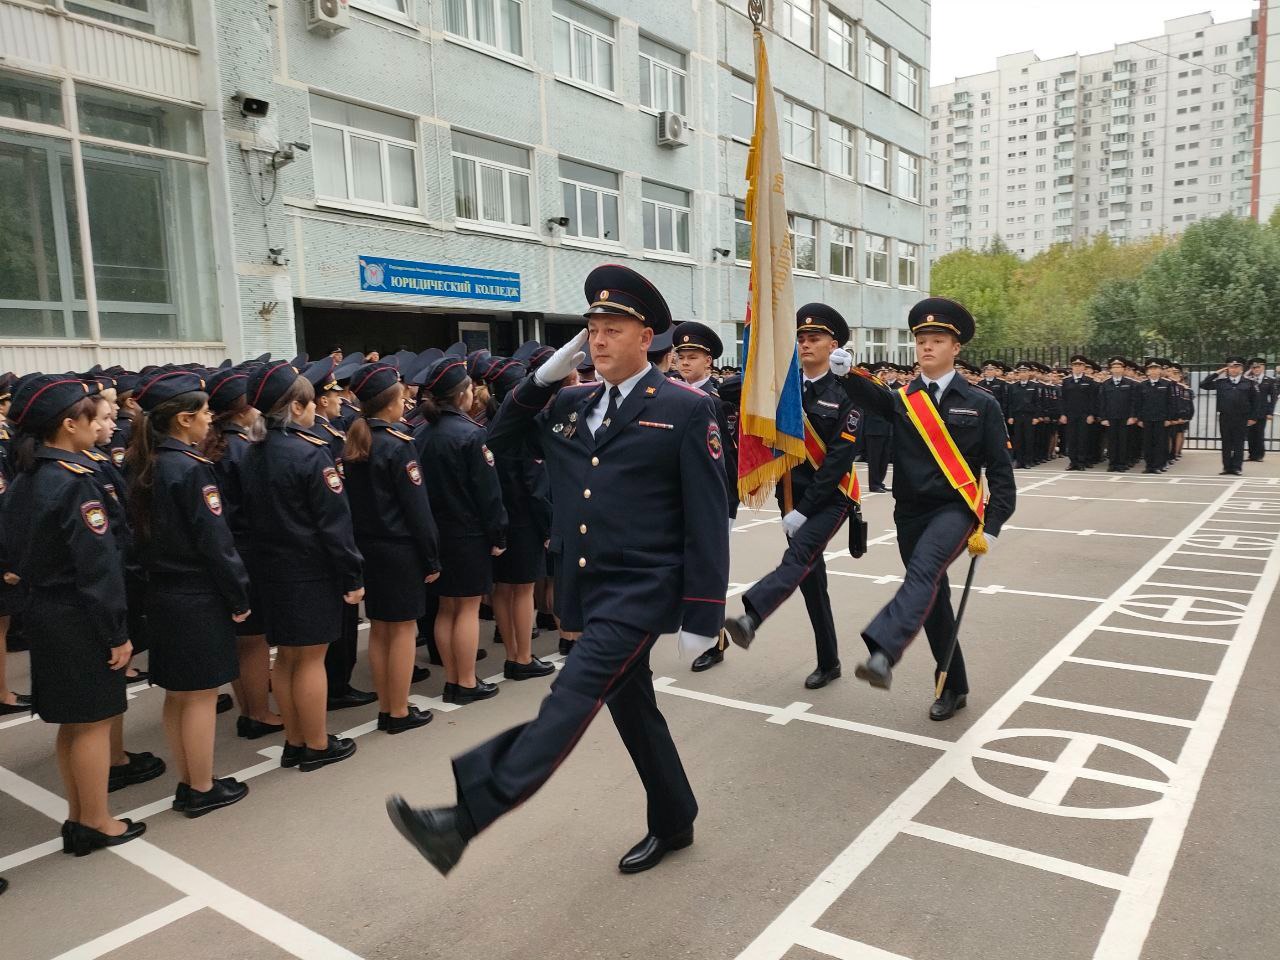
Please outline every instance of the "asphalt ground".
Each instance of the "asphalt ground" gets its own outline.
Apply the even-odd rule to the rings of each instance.
[[[414,689],[439,715],[429,727],[391,738],[372,730],[377,706],[331,714],[331,730],[360,735],[353,759],[311,774],[277,768],[278,739],[236,740],[233,712],[219,718],[218,773],[247,777],[253,791],[243,803],[192,822],[168,810],[171,776],[111,795],[113,812],[146,817],[145,838],[80,860],[58,854],[57,828],[64,815],[50,726],[20,717],[0,721],[0,871],[12,884],[0,901],[0,958],[446,958],[843,958],[847,960],[1274,959],[1280,942],[1279,727],[1280,613],[1268,607],[1280,572],[1280,456],[1248,466],[1246,478],[1219,478],[1217,454],[1193,452],[1164,475],[1061,472],[1062,461],[1018,474],[1019,510],[990,557],[980,561],[962,635],[973,689],[966,709],[944,724],[928,721],[932,665],[923,636],[908,652],[887,694],[853,680],[852,667],[865,654],[857,633],[893,591],[903,569],[893,542],[889,496],[864,501],[874,546],[858,561],[847,556],[843,531],[831,545],[830,584],[847,676],[816,692],[801,686],[815,659],[803,601],[796,595],[767,623],[749,653],[734,648],[711,672],[692,674],[665,637],[652,658],[660,699],[701,805],[695,844],[644,875],[620,876],[615,860],[644,833],[643,795],[629,759],[604,711],[560,770],[534,798],[476,840],[450,878],[442,880],[391,828],[382,806],[391,791],[431,804],[452,800],[449,756],[535,713],[547,682],[503,683],[500,697],[458,709],[439,704],[439,673]],[[734,536],[730,613],[741,610],[736,596],[777,561],[784,545],[776,511],[742,512]],[[167,754],[160,718],[161,691],[138,686],[126,717],[127,746]],[[25,656],[10,656],[11,686],[27,689]],[[557,637],[543,635],[535,650],[552,655]],[[957,597],[967,559],[951,569]],[[368,685],[362,657],[355,683]]]

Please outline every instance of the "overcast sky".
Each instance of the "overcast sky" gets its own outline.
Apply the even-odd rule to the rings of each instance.
[[[997,56],[1032,49],[1042,60],[1074,53],[1089,54],[1109,49],[1117,43],[1145,39],[1162,34],[1166,19],[1210,11],[1218,23],[1249,16],[1257,0],[1061,0],[1051,3],[1040,0],[933,0],[931,85],[950,83],[954,78],[994,70]]]

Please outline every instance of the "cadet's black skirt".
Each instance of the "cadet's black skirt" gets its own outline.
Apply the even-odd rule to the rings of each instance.
[[[416,620],[424,615],[426,604],[423,582],[428,571],[413,542],[371,538],[358,540],[357,545],[364,559],[364,575],[366,590],[364,601],[366,615],[369,619],[391,622]]]
[[[507,536],[507,550],[500,556],[492,559],[494,583],[519,584],[534,583],[539,577],[545,576],[546,567],[543,541],[535,527],[529,526],[508,527]]]
[[[148,587],[145,607],[149,634],[149,652],[148,667],[152,683],[166,690],[177,691],[194,691],[214,689],[237,678],[239,674],[235,627],[231,610],[222,596],[212,592],[180,592],[154,577]]]
[[[462,597],[481,596],[490,592],[492,585],[492,568],[490,546],[486,538],[481,536],[453,537],[442,535],[440,541],[441,577],[431,585],[437,597]]]
[[[0,579],[0,617],[9,616],[21,612],[22,607],[23,593],[20,587],[11,586]]]
[[[125,669],[113,670],[109,667],[110,648],[106,642],[97,639],[93,616],[76,606],[51,600],[49,593],[37,592],[24,610],[24,626],[30,646],[33,710],[45,721],[51,723],[91,723],[120,715],[126,710]]]
[[[260,581],[259,586],[268,643],[275,646],[307,646],[331,643],[339,639],[342,628],[343,589],[336,578],[319,580],[282,582]]]

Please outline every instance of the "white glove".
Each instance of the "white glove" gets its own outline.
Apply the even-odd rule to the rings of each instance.
[[[678,649],[682,658],[687,659],[691,657],[696,657],[709,650],[717,644],[717,638],[702,636],[681,629],[678,635]]]
[[[540,385],[546,387],[559,383],[572,373],[586,357],[584,349],[588,336],[588,330],[584,328],[571,340],[555,352],[534,374],[535,381]]]
[[[793,509],[783,517],[782,522],[786,536],[790,538],[795,536],[808,518],[801,512]]]
[[[734,530],[734,526],[736,522],[735,518],[728,518],[728,531],[731,536]]]
[[[997,536],[984,532],[984,537],[987,544],[987,551],[986,556],[990,556],[993,552],[997,540]]]
[[[832,373],[840,377],[846,376],[851,371],[853,360],[852,355],[847,351],[842,348],[836,348],[830,356],[830,366]]]

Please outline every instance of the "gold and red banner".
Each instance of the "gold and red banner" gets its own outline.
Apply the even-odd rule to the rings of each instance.
[[[804,438],[806,457],[810,465],[816,470],[820,468],[825,461],[826,451],[825,444],[806,416],[804,420]],[[852,468],[841,480],[837,487],[854,503],[860,503],[860,486],[856,471]]]

